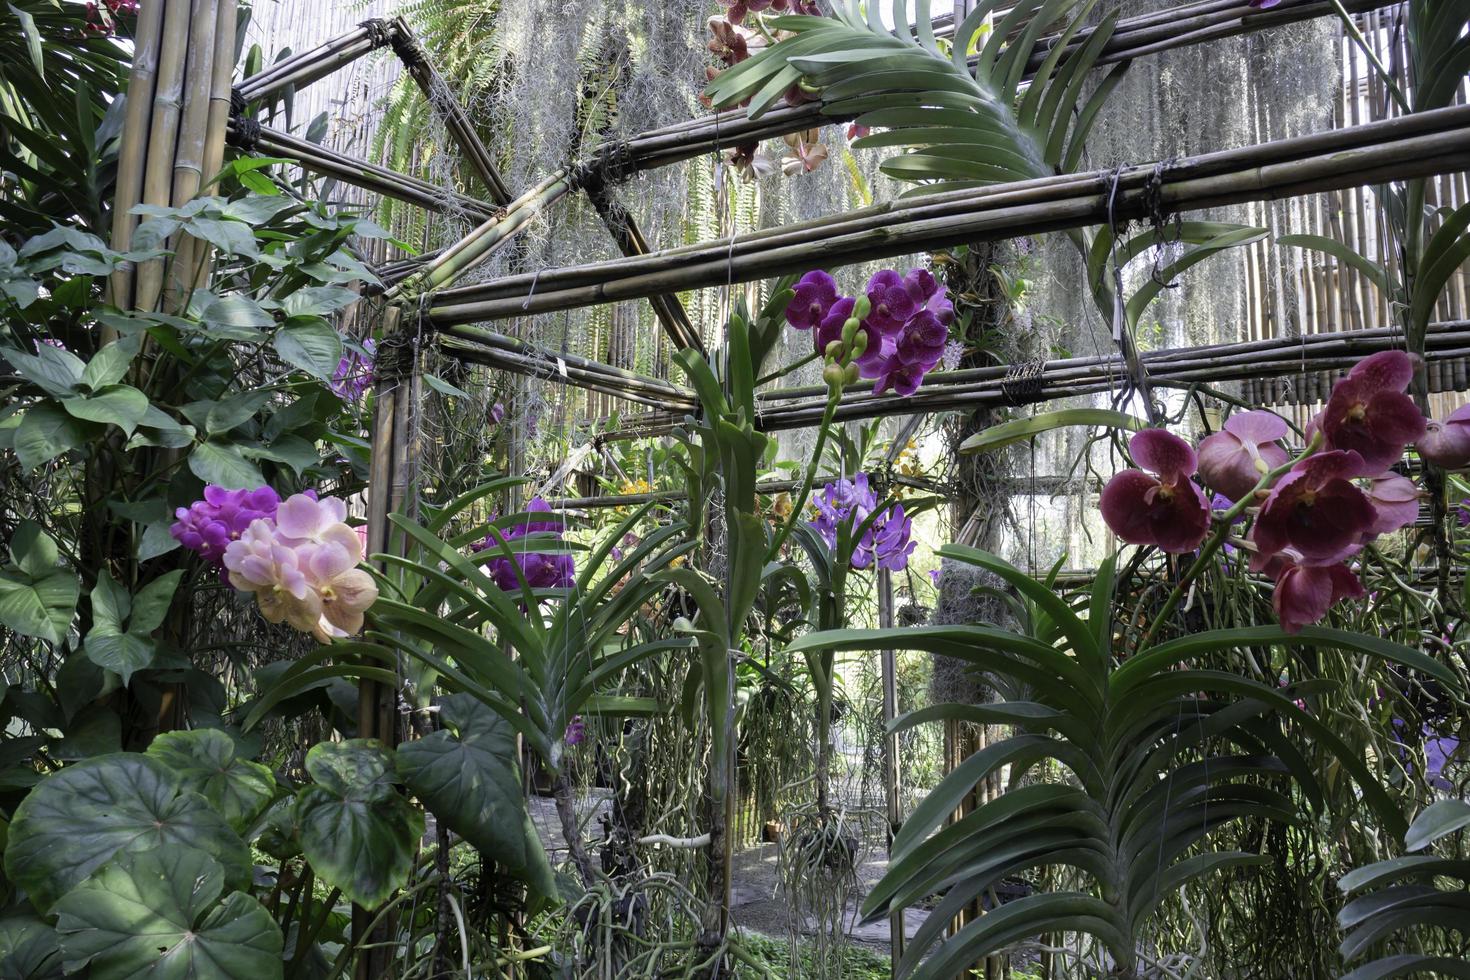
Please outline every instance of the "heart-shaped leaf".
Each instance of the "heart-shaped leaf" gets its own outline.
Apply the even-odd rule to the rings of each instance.
[[[357,903],[371,908],[380,904],[405,882],[412,866],[415,843],[424,831],[423,818],[396,789],[392,756],[372,739],[356,739],[338,743],[326,742],[314,746],[307,755],[306,767],[315,782],[297,794],[296,813],[303,851],[318,876]]]
[[[73,416],[86,421],[115,424],[130,434],[145,415],[149,406],[147,396],[134,387],[120,384],[112,384],[99,388],[89,396],[64,398],[62,404],[66,411]]]
[[[186,730],[159,734],[148,747],[147,754],[161,762],[189,789],[207,799],[225,818],[236,831],[243,833],[271,801],[275,791],[275,780],[267,767],[238,756],[235,743],[225,732],[215,729]]]
[[[273,342],[277,352],[285,362],[323,380],[330,379],[342,358],[342,342],[335,329],[325,321],[318,318],[312,318],[297,322],[288,323],[275,337]]]
[[[141,347],[141,336],[132,336],[123,338],[106,345],[97,352],[87,364],[82,374],[81,383],[91,390],[96,391],[121,381]]]
[[[253,489],[264,485],[266,481],[258,468],[243,457],[237,447],[229,443],[211,440],[198,444],[189,457],[189,466],[192,472],[206,483],[216,484],[227,489]]]
[[[173,848],[123,854],[55,904],[67,972],[77,972],[90,964],[91,980],[123,980],[127,978],[250,980],[282,976],[282,935],[272,916],[256,899],[242,892],[232,892],[219,901],[225,887],[225,871],[216,860],[193,848]]]
[[[408,787],[439,820],[544,895],[555,895],[555,886],[549,862],[529,817],[522,791],[514,729],[507,721],[466,693],[446,697],[439,715],[445,728],[422,739],[400,744],[396,763]]]
[[[0,571],[0,624],[18,633],[60,644],[65,638],[75,610],[80,591],[76,576],[69,571],[58,570],[40,577],[33,577],[22,572]]]
[[[157,760],[135,753],[120,753],[90,759],[61,769],[38,784],[16,808],[5,853],[6,875],[26,889],[33,904],[43,912],[120,852],[159,850],[174,852],[201,850],[220,862],[231,885],[244,888],[250,881],[251,857],[243,842],[202,796],[184,791],[180,782]]]
[[[63,453],[82,446],[87,441],[87,424],[73,417],[56,403],[44,402],[32,407],[25,412],[15,433],[14,448],[18,459],[26,470],[34,469]]]

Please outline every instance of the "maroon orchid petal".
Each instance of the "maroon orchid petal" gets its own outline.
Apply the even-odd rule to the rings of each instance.
[[[1231,500],[1237,501],[1254,489],[1263,474],[1286,463],[1290,457],[1278,441],[1289,430],[1284,420],[1272,413],[1258,410],[1231,416],[1220,431],[1201,440],[1198,452],[1200,473],[1208,485]]]
[[[1372,472],[1385,470],[1399,459],[1406,445],[1419,439],[1425,432],[1425,421],[1414,402],[1402,392],[1413,375],[1414,360],[1401,351],[1384,351],[1363,360],[1335,386],[1318,420],[1328,448],[1336,450],[1351,450],[1359,453]]]
[[[1137,465],[1159,476],[1163,482],[1170,483],[1175,482],[1176,478],[1193,476],[1198,467],[1198,460],[1194,451],[1185,440],[1163,429],[1145,429],[1132,436],[1129,445],[1130,454]]]
[[[1296,633],[1304,626],[1319,622],[1332,606],[1342,599],[1361,597],[1366,592],[1355,574],[1344,565],[1338,564],[1328,566],[1310,567],[1287,563],[1279,571],[1273,596],[1273,609],[1286,632]]]
[[[1185,476],[1169,484],[1138,470],[1129,469],[1116,474],[1105,487],[1101,496],[1100,507],[1104,520],[1117,536],[1128,544],[1155,545],[1167,552],[1181,554],[1196,549],[1208,531],[1210,515],[1208,504],[1200,488]]]
[[[1470,462],[1470,404],[1454,410],[1444,421],[1430,420],[1426,425],[1426,432],[1416,441],[1416,450],[1425,461],[1438,466],[1451,469],[1463,467]]]
[[[1358,550],[1361,537],[1378,517],[1366,494],[1349,481],[1362,471],[1362,460],[1356,453],[1335,451],[1308,457],[1278,482],[1267,499],[1252,531],[1252,537],[1264,558],[1289,547],[1299,550],[1306,565],[1324,565],[1337,562]]]
[[[1376,519],[1365,534],[1364,543],[1379,535],[1393,532],[1413,523],[1418,518],[1420,491],[1411,479],[1395,474],[1386,474],[1373,479],[1365,492],[1376,512]]]

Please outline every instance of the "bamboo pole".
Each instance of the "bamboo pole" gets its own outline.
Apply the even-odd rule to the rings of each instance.
[[[1337,131],[1187,159],[1172,167],[1145,166],[998,185],[865,209],[836,219],[708,242],[697,247],[500,279],[435,295],[430,316],[440,326],[567,309],[884,258],[965,242],[985,241],[1085,226],[1113,217],[1132,218],[1150,213],[1155,201],[1170,211],[1189,210],[1458,170],[1470,164],[1470,109],[1458,107]]]
[[[466,113],[428,58],[421,43],[404,18],[398,16],[387,26],[391,32],[390,43],[411,77],[420,89],[473,170],[480,179],[495,203],[504,206],[511,202],[512,194]]]
[[[267,154],[291,159],[307,170],[389,197],[439,212],[464,211],[483,220],[501,214],[502,208],[457,192],[447,192],[438,185],[307,141],[271,128],[231,119],[228,131],[231,140],[244,148],[257,149]]]
[[[112,248],[118,251],[128,251],[138,219],[131,211],[142,199],[143,176],[156,82],[164,4],[156,2],[143,5],[138,16],[134,44],[134,59],[127,93],[116,183],[116,193],[112,217]],[[109,284],[111,304],[123,309],[131,309],[134,292],[135,271],[130,262],[112,274]],[[104,339],[111,339],[112,328],[104,327]]]
[[[389,43],[391,39],[381,22],[367,21],[355,28],[314,48],[286,59],[241,82],[235,91],[247,102],[260,101],[291,86],[302,87],[323,78],[366,54]]]
[[[191,0],[165,0],[164,18],[146,159],[143,172],[142,204],[169,206],[172,202],[174,162],[178,148],[192,9]],[[154,310],[163,288],[165,263],[162,258],[143,263],[138,267],[135,285],[135,304],[138,309]]]
[[[171,200],[173,207],[180,207],[198,194],[203,182],[206,148],[214,79],[215,36],[218,29],[217,0],[193,0],[186,66],[184,74],[181,113],[173,165]],[[164,304],[171,313],[186,301],[198,274],[198,265],[207,253],[207,244],[191,235],[179,234],[177,238]]]
[[[384,342],[380,345],[376,389],[367,493],[367,547],[369,555],[382,553],[403,554],[402,534],[393,531],[387,515],[412,511],[419,445],[413,413],[422,400],[421,373],[416,350],[398,348],[407,338],[401,334],[401,311],[396,307],[386,308],[383,323]],[[397,686],[364,679],[359,682],[357,737],[377,739],[390,749],[397,741]],[[354,972],[355,980],[374,980],[387,974],[392,958],[390,950],[379,947],[370,933],[374,910],[352,906],[352,940],[360,949]],[[398,574],[380,562],[378,567],[391,578]]]
[[[231,108],[231,85],[234,69],[238,15],[238,0],[219,0],[214,38],[213,71],[210,92],[206,139],[203,160],[203,174],[212,180],[222,168],[227,127]],[[196,288],[202,287],[208,278],[209,264],[202,251],[194,282]]]
[[[1305,372],[1347,369],[1369,353],[1402,348],[1402,332],[1395,327],[1358,330],[1146,353],[1141,358],[1154,384],[1171,386],[1298,376]],[[847,421],[900,414],[1028,404],[1113,390],[1123,365],[1120,355],[1107,357],[1066,359],[1041,364],[1038,381],[1028,392],[1007,391],[1005,376],[1008,366],[931,374],[918,392],[908,398],[872,395],[870,382],[860,382],[844,394],[834,418]],[[814,426],[821,421],[826,399],[807,399],[816,389],[794,389],[759,396],[756,427],[763,431],[779,431]],[[1470,321],[1454,321],[1430,325],[1426,356],[1431,363],[1458,360],[1470,355]],[[668,433],[683,417],[666,411],[623,418],[625,429],[601,434],[608,441]]]

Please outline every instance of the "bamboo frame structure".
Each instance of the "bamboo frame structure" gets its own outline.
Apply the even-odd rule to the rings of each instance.
[[[1459,171],[1470,166],[1470,106],[1458,106],[1332,131],[1205,154],[1177,161],[1029,180],[936,194],[878,205],[843,214],[624,259],[505,277],[472,286],[441,290],[429,300],[429,318],[436,327],[570,309],[675,291],[721,285],[908,254],[944,246],[994,240],[1148,216],[1158,208],[1168,212],[1279,198],[1369,183]]]

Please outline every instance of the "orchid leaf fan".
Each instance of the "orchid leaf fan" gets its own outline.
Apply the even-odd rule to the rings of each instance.
[[[1145,927],[1157,905],[1188,883],[1228,868],[1266,863],[1266,855],[1209,849],[1214,832],[1244,819],[1297,824],[1325,798],[1315,772],[1299,748],[1303,731],[1358,785],[1363,801],[1391,831],[1405,827],[1399,808],[1362,761],[1325,722],[1298,707],[1293,699],[1326,691],[1326,682],[1306,681],[1285,689],[1228,672],[1198,667],[1209,655],[1237,648],[1312,648],[1376,657],[1451,683],[1447,669],[1421,652],[1371,636],[1310,627],[1293,636],[1276,627],[1208,631],[1160,644],[1120,661],[1114,646],[1113,566],[1107,561],[1099,571],[1084,618],[1054,589],[982,550],[948,545],[939,554],[998,574],[1029,610],[1027,633],[989,625],[822,631],[797,640],[792,651],[910,649],[956,657],[1026,693],[991,705],[941,704],[902,716],[894,729],[942,719],[1007,726],[1010,732],[964,760],[918,804],[893,840],[890,866],[862,907],[870,921],[938,895],[937,904],[910,943],[894,976],[935,980],[953,976],[982,957],[1021,939],[1059,932],[1086,933],[1106,947],[1120,976],[1133,976]],[[955,915],[1007,876],[1040,869],[1065,869],[1070,889],[1034,893],[980,916],[946,938],[944,931]],[[1011,789],[952,823],[946,823],[977,783],[1009,766]]]
[[[857,2],[838,2],[835,17],[786,16],[774,19],[772,27],[793,35],[718,76],[706,91],[718,108],[749,100],[753,117],[769,109],[798,81],[821,92],[825,114],[884,131],[858,139],[854,147],[901,148],[905,151],[884,161],[882,171],[898,179],[925,183],[914,193],[959,189],[1046,177],[1075,168],[1098,111],[1127,66],[1119,65],[1082,101],[1085,80],[1113,32],[1118,15],[1109,13],[1079,44],[1072,44],[1098,0],[1023,0],[991,23],[1000,5],[994,1],[982,3],[961,23],[948,54],[933,37],[928,0],[919,0],[915,21],[920,35],[914,38],[901,7],[897,32],[861,12]],[[1021,80],[1046,28],[1060,22],[1066,25],[1023,92]]]

